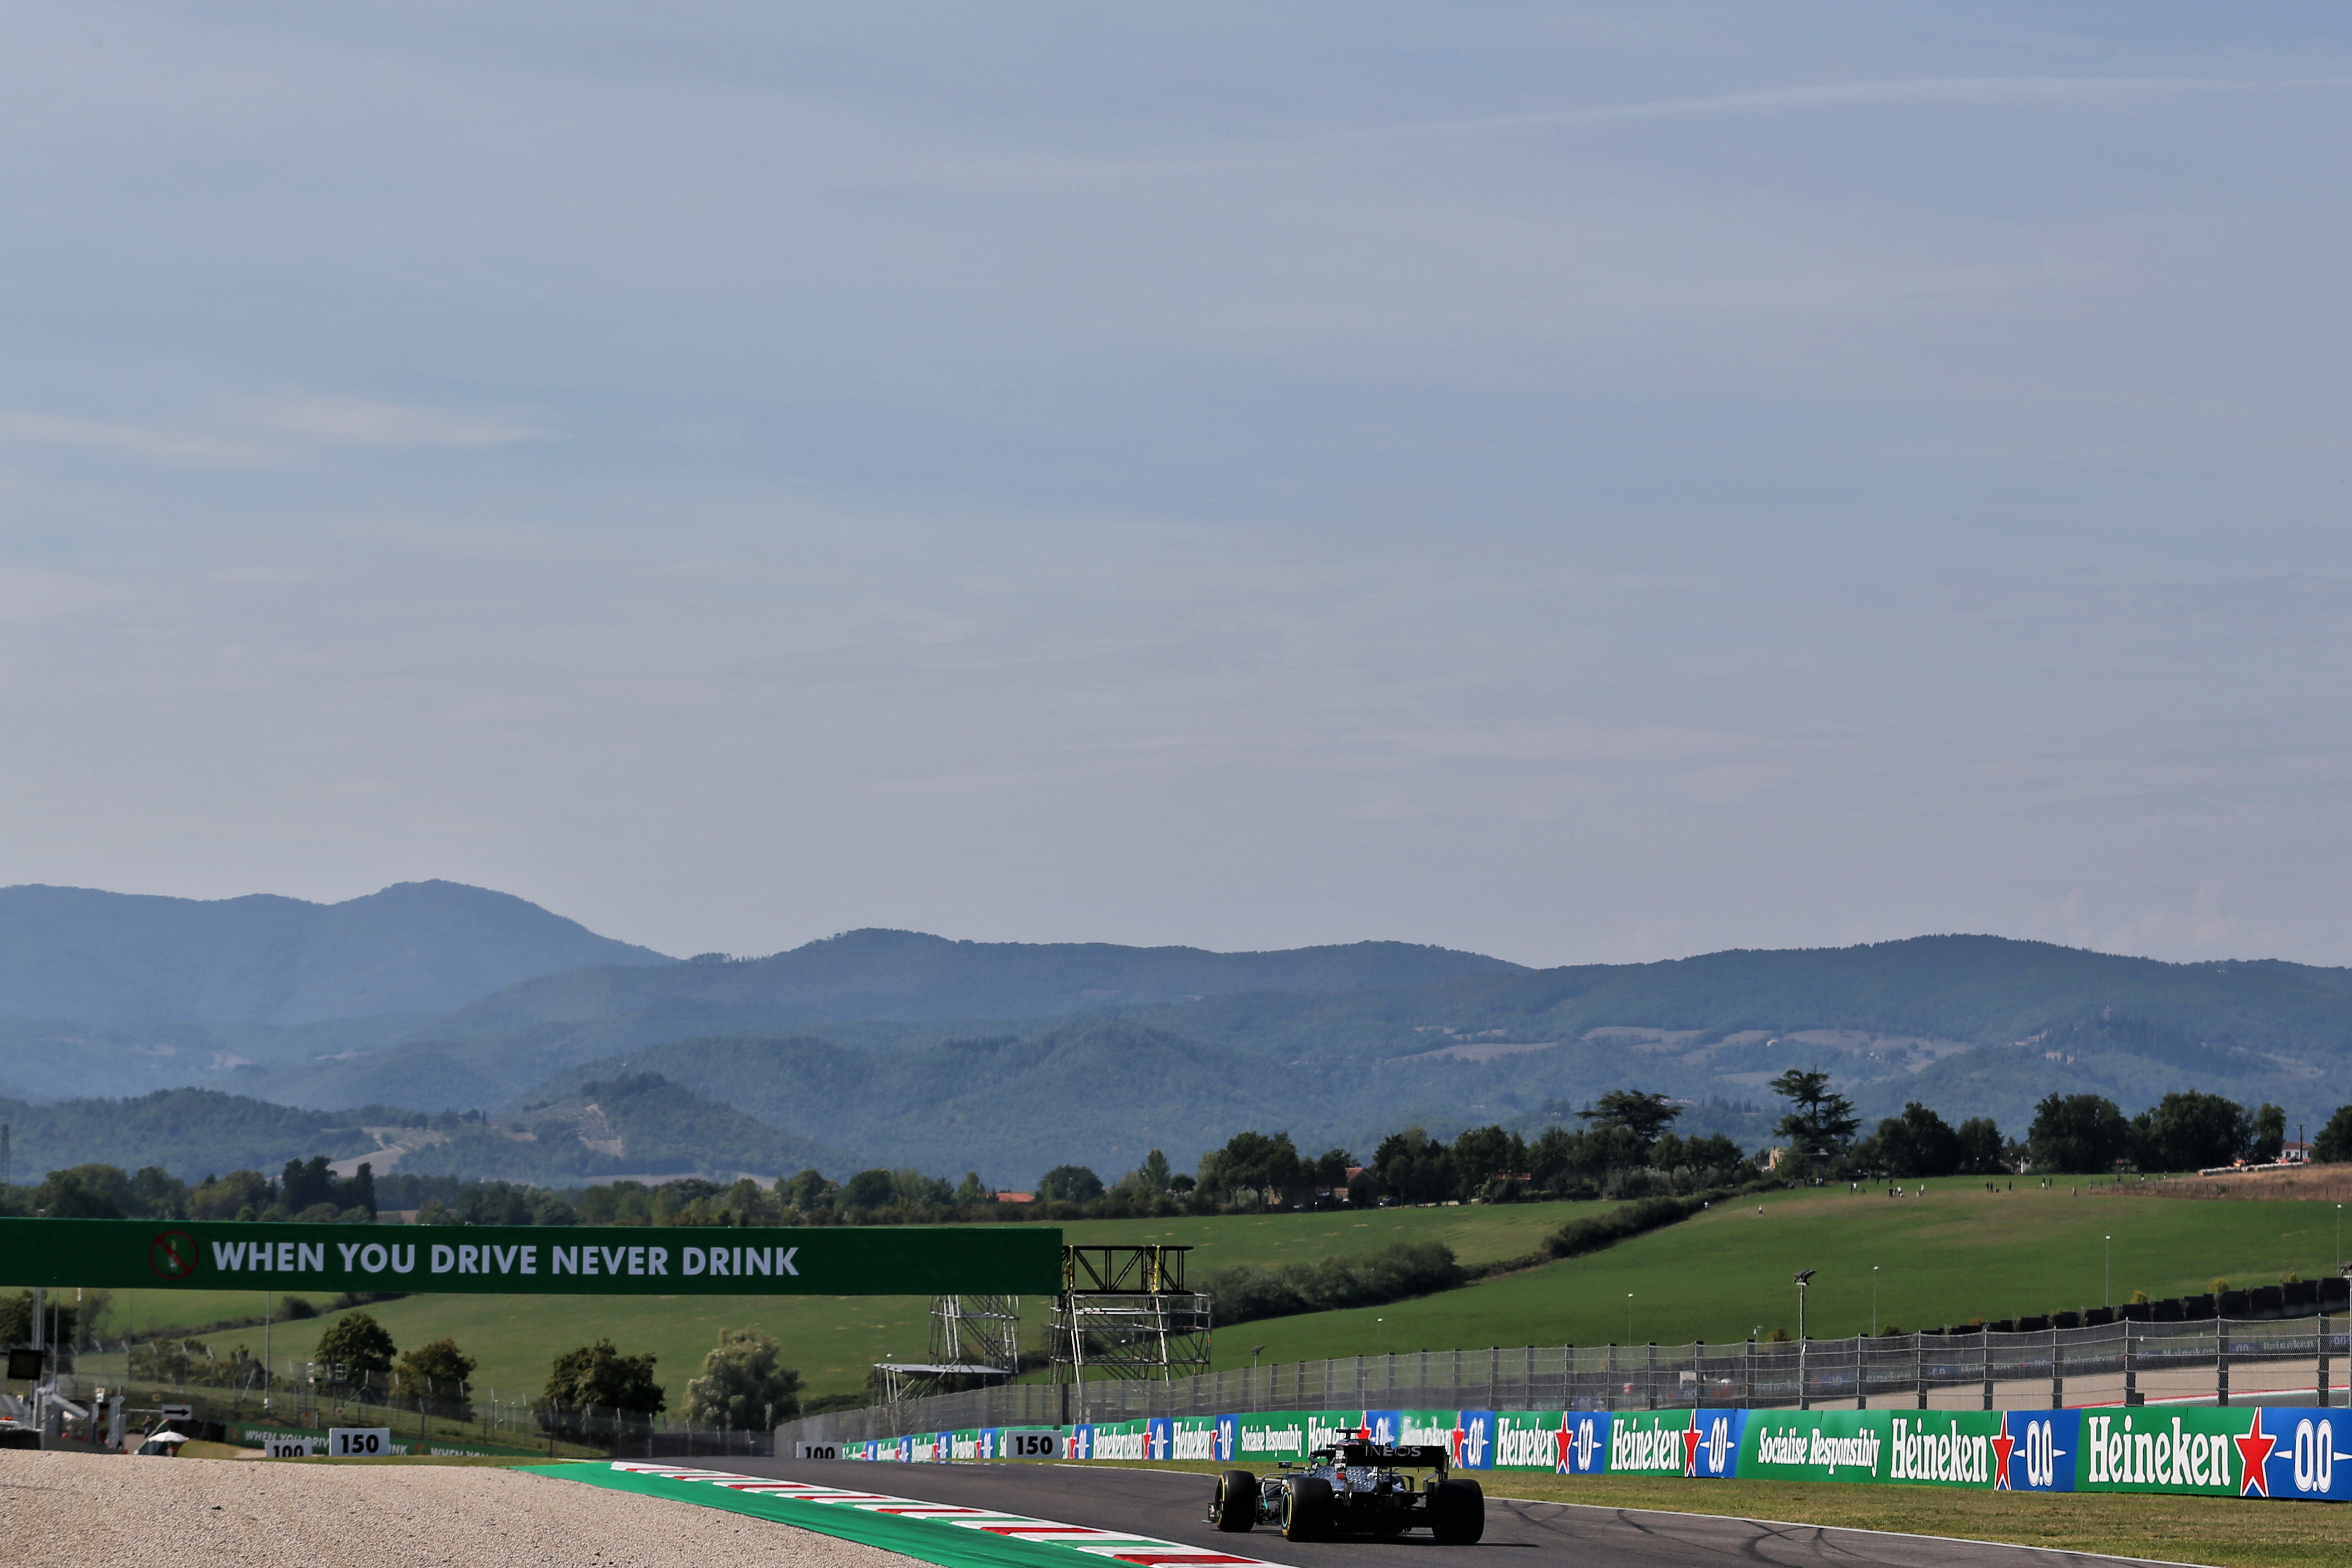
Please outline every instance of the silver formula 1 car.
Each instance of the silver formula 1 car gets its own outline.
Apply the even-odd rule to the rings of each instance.
[[[1260,1524],[1277,1526],[1289,1540],[1321,1540],[1351,1533],[1388,1537],[1418,1528],[1428,1528],[1441,1544],[1473,1544],[1482,1538],[1484,1522],[1483,1490],[1474,1479],[1450,1477],[1448,1451],[1443,1446],[1388,1446],[1348,1437],[1311,1453],[1304,1465],[1283,1462],[1277,1473],[1265,1478],[1239,1469],[1224,1471],[1219,1479],[1209,1519],[1222,1531],[1246,1531]],[[1403,1471],[1424,1471],[1418,1482]]]

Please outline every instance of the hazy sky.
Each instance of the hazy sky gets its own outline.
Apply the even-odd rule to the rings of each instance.
[[[241,5],[8,1],[0,104],[0,881],[335,900],[429,876],[496,886],[664,951],[761,952],[873,923],[981,938],[1274,946],[1392,936],[1556,963],[1979,930],[2155,954],[2351,961],[2352,617],[2352,18],[2339,4],[1332,5]]]

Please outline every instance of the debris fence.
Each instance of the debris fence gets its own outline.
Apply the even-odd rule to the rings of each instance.
[[[2006,1410],[2155,1402],[2241,1403],[2293,1394],[2317,1405],[2346,1404],[2347,1317],[2341,1313],[2285,1321],[2113,1323],[2013,1332],[1909,1333],[1802,1342],[1491,1348],[1409,1352],[1236,1369],[1169,1380],[1010,1384],[809,1416],[778,1426],[779,1452],[796,1443],[851,1442],[921,1432],[1289,1410],[1438,1409],[1515,1410],[1846,1407]]]
[[[320,1435],[334,1426],[389,1427],[395,1443],[427,1450],[633,1458],[759,1456],[773,1453],[773,1432],[693,1427],[672,1417],[593,1405],[580,1406],[509,1395],[495,1388],[471,1384],[443,1398],[400,1390],[372,1375],[341,1385],[311,1378],[308,1363],[285,1362],[276,1376],[265,1380],[258,1358],[190,1369],[213,1375],[174,1376],[142,1346],[83,1348],[56,1380],[57,1395],[86,1411],[100,1397],[124,1402],[131,1432],[159,1426],[164,1406],[185,1407],[206,1436],[233,1441],[245,1430]],[[0,1414],[23,1418],[30,1413],[5,1408],[26,1402],[0,1394]]]

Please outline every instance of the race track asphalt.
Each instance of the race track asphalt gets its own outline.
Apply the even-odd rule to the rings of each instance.
[[[746,1458],[710,1461],[713,1468],[836,1487],[856,1487],[951,1505],[994,1508],[1072,1524],[1137,1531],[1168,1541],[1261,1557],[1299,1568],[1506,1568],[1514,1560],[1533,1565],[1546,1556],[1614,1568],[1721,1568],[1734,1563],[1811,1568],[2091,1568],[2135,1562],[2116,1557],[1711,1516],[1502,1500],[1507,1481],[1480,1478],[1489,1488],[1484,1541],[1473,1547],[1441,1547],[1422,1532],[1384,1542],[1363,1539],[1295,1543],[1265,1528],[1242,1535],[1220,1534],[1202,1519],[1214,1482],[1208,1475],[1069,1465],[888,1465]]]

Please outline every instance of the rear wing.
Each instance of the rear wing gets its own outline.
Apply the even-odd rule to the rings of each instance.
[[[1385,1468],[1448,1469],[1451,1455],[1444,1445],[1388,1445],[1359,1440],[1342,1440],[1328,1450],[1339,1464]]]
[[[1374,1452],[1381,1457],[1380,1462],[1402,1468],[1446,1468],[1450,1463],[1449,1449],[1444,1445],[1375,1447]]]

